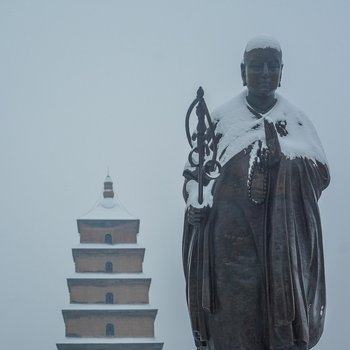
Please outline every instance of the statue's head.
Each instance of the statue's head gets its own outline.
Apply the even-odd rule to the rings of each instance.
[[[263,97],[273,95],[280,84],[283,66],[282,59],[282,51],[279,42],[273,38],[265,36],[260,36],[250,40],[246,46],[242,63],[241,64],[241,74],[244,86],[246,86],[250,94]]]

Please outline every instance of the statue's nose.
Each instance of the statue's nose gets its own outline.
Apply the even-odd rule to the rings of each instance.
[[[263,75],[268,75],[269,73],[269,71],[267,63],[265,62],[263,66]]]

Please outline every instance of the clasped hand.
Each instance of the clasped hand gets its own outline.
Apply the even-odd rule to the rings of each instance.
[[[281,150],[276,129],[274,123],[264,119],[264,123],[266,142],[269,154],[269,158],[268,162],[270,166],[274,166],[275,165],[280,161],[281,155]]]

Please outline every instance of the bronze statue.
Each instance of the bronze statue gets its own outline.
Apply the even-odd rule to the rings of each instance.
[[[312,348],[318,341],[323,331],[326,304],[322,236],[318,200],[322,192],[329,185],[329,173],[326,158],[314,127],[305,114],[276,92],[281,80],[283,65],[281,48],[277,41],[268,37],[261,37],[251,40],[247,45],[241,67],[243,85],[247,87],[245,91],[212,113],[217,143],[217,159],[221,166],[221,174],[214,181],[204,180],[204,198],[200,204],[196,199],[198,194],[198,170],[191,161],[184,170],[185,181],[184,194],[187,205],[185,217],[183,243],[183,259],[187,290],[187,300],[194,339],[198,350],[304,350]],[[205,158],[211,152],[207,148]]]

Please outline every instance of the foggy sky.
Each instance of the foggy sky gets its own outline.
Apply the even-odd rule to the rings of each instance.
[[[315,350],[347,349],[350,280],[349,263],[350,236],[348,232],[349,214],[349,85],[350,79],[349,18],[349,1],[275,0],[230,0],[160,1],[84,0],[36,1],[0,0],[0,239],[1,243],[0,264],[0,332],[2,349],[50,350],[64,338],[64,323],[60,310],[70,302],[66,280],[75,271],[70,249],[80,241],[75,220],[91,208],[99,196],[108,167],[119,199],[130,212],[141,220],[139,243],[146,248],[144,271],[152,277],[150,302],[159,309],[156,321],[156,338],[165,342],[164,350],[194,349],[186,310],[181,256],[182,220],[184,205],[182,198],[182,170],[189,150],[184,131],[184,115],[199,85],[204,86],[207,104],[212,109],[242,91],[239,67],[245,44],[252,37],[259,34],[272,35],[280,41],[283,49],[284,69],[280,93],[307,113],[316,126],[330,163],[332,183],[319,200],[323,224],[328,298],[325,333]]]

